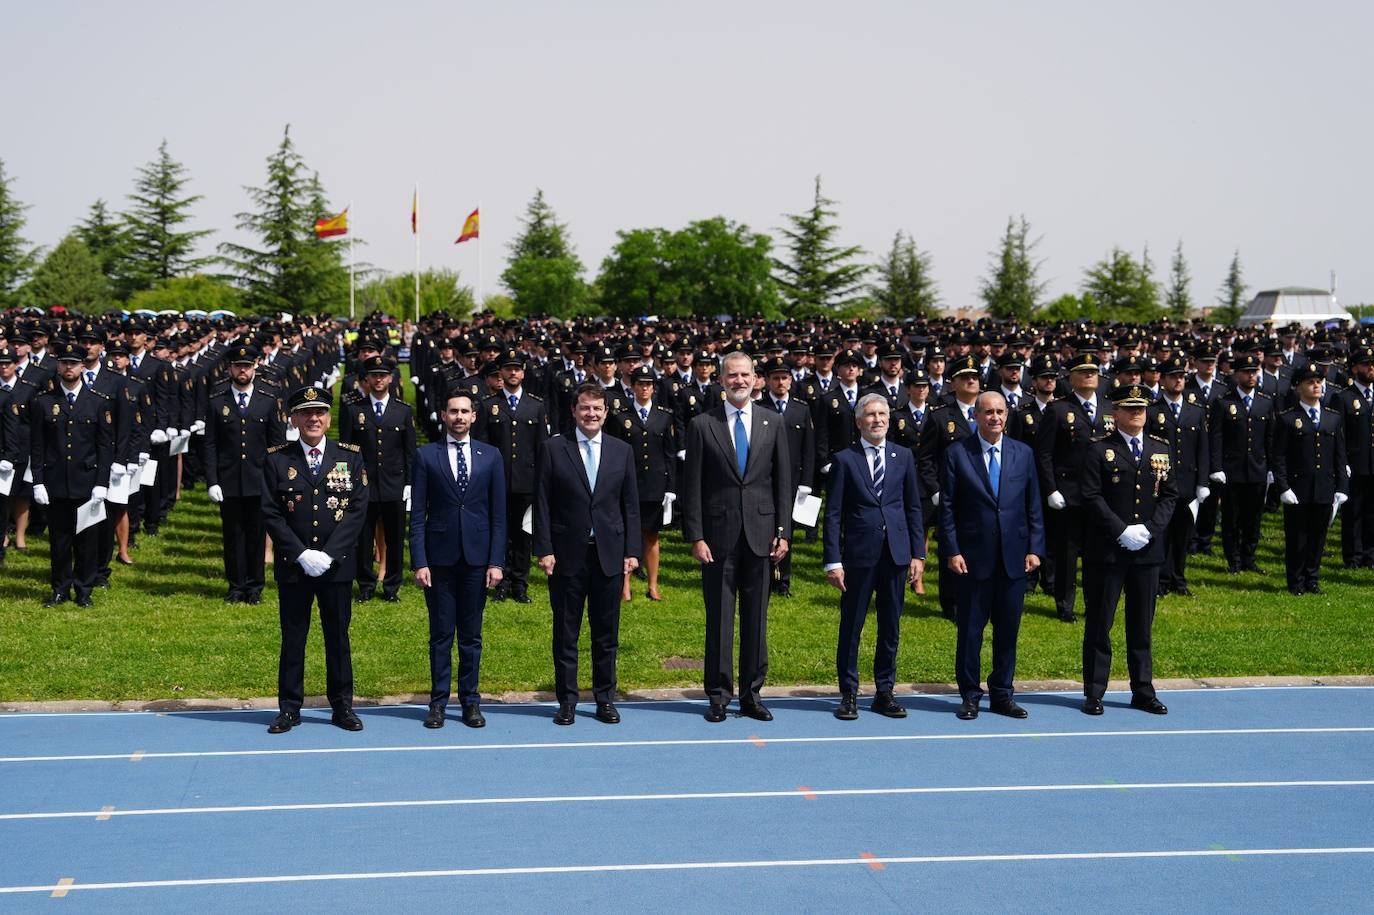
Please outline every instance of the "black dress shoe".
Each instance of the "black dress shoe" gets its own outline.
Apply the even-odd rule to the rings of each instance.
[[[243,596],[238,590],[230,590],[226,595],[223,602],[227,604],[233,604],[243,602]]]
[[[75,605],[81,608],[90,608],[93,604],[91,595],[87,594],[79,595],[75,598]]]
[[[490,599],[493,602],[501,602],[508,599],[510,592],[509,587],[503,582],[498,584],[491,594]]]
[[[576,716],[575,704],[571,703],[565,703],[560,705],[553,718],[555,725],[565,726],[573,724]]]
[[[285,733],[301,723],[299,714],[294,715],[286,712],[280,712],[268,726],[268,733],[273,734]]]
[[[511,592],[511,598],[514,602],[522,604],[529,604],[531,601],[526,588],[514,588]]]
[[[480,705],[476,702],[462,706],[462,720],[465,725],[474,728],[480,728],[485,726],[485,719],[480,709]]]
[[[779,582],[774,588],[774,593],[778,596],[784,598],[789,598],[793,596],[790,588],[790,583],[786,582]]]
[[[1101,699],[1089,697],[1084,699],[1082,710],[1084,714],[1095,716],[1101,716],[1104,712],[1104,707]]]
[[[1195,596],[1191,589],[1186,585],[1174,589],[1174,593],[1180,596],[1191,598]]]
[[[443,727],[445,723],[445,709],[441,706],[434,705],[429,707],[424,723],[424,727],[430,729],[438,729]]]
[[[334,725],[344,730],[352,732],[360,731],[364,729],[364,725],[355,713],[350,708],[345,710],[335,711],[331,717],[331,720]]]
[[[1289,593],[1295,596],[1300,596],[1305,593],[1305,589],[1300,586],[1291,586],[1287,589]]]
[[[997,714],[1017,719],[1023,719],[1028,718],[1028,712],[1022,707],[1017,704],[1014,699],[1009,699],[1004,702],[997,702],[991,703],[990,707],[991,711]]]
[[[1238,574],[1240,570],[1240,566],[1236,564],[1228,564],[1227,570],[1229,574]]]
[[[371,601],[375,595],[374,589],[360,589],[357,600],[360,603]]]
[[[1077,622],[1076,614],[1071,610],[1064,610],[1058,612],[1057,616],[1060,621],[1066,623],[1073,624]]]
[[[70,596],[64,593],[62,594],[54,593],[44,602],[44,606],[49,608],[58,606],[67,602],[70,600]]]
[[[773,716],[767,707],[760,702],[756,702],[747,704],[741,703],[741,715],[760,721],[773,721]]]
[[[1319,583],[1314,582],[1306,587],[1306,592],[1314,594],[1320,594],[1324,593]]]
[[[833,713],[836,718],[840,720],[856,720],[858,717],[855,694],[851,693],[842,693],[839,704]]]
[[[1130,703],[1130,707],[1158,715],[1166,715],[1168,712],[1167,708],[1157,697],[1150,697],[1146,698],[1133,696]]]
[[[956,715],[960,720],[972,720],[977,718],[979,713],[979,704],[977,699],[964,699]]]
[[[906,718],[907,710],[895,701],[890,691],[878,691],[869,709],[874,712],[892,718]]]
[[[621,719],[620,715],[613,703],[608,702],[602,703],[597,703],[595,715],[596,719],[607,724],[619,724]]]
[[[382,600],[386,602],[395,603],[399,603],[400,599],[399,594],[395,592],[388,592],[383,594]]]
[[[251,605],[259,605],[261,602],[261,595],[256,592],[250,592],[242,596],[242,602]]]
[[[1243,571],[1247,571],[1262,576],[1267,576],[1268,572],[1254,563],[1249,563],[1243,566]]]
[[[726,720],[726,707],[724,704],[710,703],[707,711],[704,715],[705,720],[712,723],[718,723]]]

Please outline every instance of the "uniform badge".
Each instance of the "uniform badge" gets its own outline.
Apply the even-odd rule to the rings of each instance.
[[[222,415],[226,417],[230,416],[230,408],[227,404],[222,407]]]
[[[1114,475],[1111,479],[1112,484],[1113,483],[1120,483],[1121,478],[1119,477],[1121,476],[1116,476]]]
[[[1359,411],[1361,406],[1360,401],[1357,397],[1352,400],[1353,409],[1356,413]]]
[[[1301,418],[1295,418],[1294,423],[1294,428],[1300,430],[1303,424]]]
[[[58,416],[61,412],[60,405],[58,404],[54,404],[52,410],[53,416]]]
[[[106,424],[112,424],[112,415],[111,411],[105,411],[104,415],[104,419]]]
[[[368,486],[368,479],[367,474],[365,469],[363,469],[361,475],[361,482],[364,487]]]
[[[689,395],[689,405],[695,406],[696,402],[695,395]]]
[[[1104,454],[1105,459],[1109,462],[1113,462],[1115,459],[1115,453],[1113,449],[1107,448]]]
[[[18,416],[20,413],[20,411],[18,403],[13,403],[11,406],[11,410],[14,416]]]
[[[905,418],[899,418],[898,427],[899,430],[905,430]]]
[[[832,399],[832,409],[839,409],[839,403],[838,398],[834,398],[836,399]]]
[[[500,408],[498,404],[493,404],[491,410],[491,414],[494,416],[499,416]]]
[[[1033,425],[1035,421],[1034,415],[1027,414],[1025,417],[1025,421],[1026,425]]]
[[[336,510],[334,514],[334,521],[339,522],[343,520],[344,514],[343,510]]]
[[[1192,404],[1196,403],[1196,393],[1190,391],[1187,398],[1188,403]]]
[[[947,429],[947,434],[953,435],[956,428],[956,424],[952,421],[948,421],[946,429]]]
[[[1159,425],[1164,425],[1166,421],[1165,415],[1161,412],[1161,413],[1157,414],[1157,421]]]
[[[331,496],[326,499],[326,505],[330,510],[339,508],[339,497]]]
[[[1236,404],[1232,403],[1233,404],[1228,405],[1229,414],[1233,417],[1237,415],[1238,410]]]
[[[296,467],[292,466],[287,468],[287,476],[288,480],[293,480],[297,478],[298,472]]]
[[[364,412],[359,412],[357,417],[357,421],[359,426],[364,426],[366,423],[366,416]]]
[[[1076,413],[1070,410],[1065,417],[1066,421],[1069,425],[1073,425],[1076,421]]]
[[[630,419],[624,420],[624,425],[627,430],[632,428],[633,424]]]

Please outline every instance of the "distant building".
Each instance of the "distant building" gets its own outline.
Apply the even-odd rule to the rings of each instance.
[[[1334,319],[1351,320],[1351,315],[1338,304],[1334,292],[1309,287],[1284,287],[1257,293],[1239,319],[1240,327],[1248,327],[1270,322],[1276,327],[1291,324],[1315,326]]]

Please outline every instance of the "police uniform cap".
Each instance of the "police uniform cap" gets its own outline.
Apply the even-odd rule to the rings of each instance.
[[[858,352],[851,348],[847,348],[840,351],[835,357],[834,365],[838,367],[846,364],[855,365],[862,365],[864,361]]]
[[[1349,360],[1350,364],[1354,365],[1368,363],[1374,363],[1374,348],[1366,346],[1361,346],[1352,350]]]
[[[392,374],[392,368],[388,361],[383,357],[379,355],[366,358],[363,363],[363,374]]]
[[[906,386],[925,385],[930,385],[929,373],[923,368],[918,367],[906,373],[904,381]]]
[[[74,343],[69,341],[64,341],[54,346],[56,361],[71,361],[80,362],[84,361],[85,355],[84,351]]]
[[[289,397],[287,402],[288,412],[293,413],[308,410],[320,409],[329,410],[332,406],[332,396],[330,390],[319,386],[312,385],[297,389]]]
[[[1233,363],[1233,371],[1259,370],[1260,365],[1258,357],[1254,353],[1245,353],[1236,356]]]
[[[1308,365],[1294,371],[1291,377],[1291,383],[1295,385],[1305,381],[1314,380],[1321,380],[1325,377],[1323,373]]]
[[[255,347],[247,345],[243,345],[234,348],[231,354],[230,361],[231,364],[256,364],[261,354],[259,350]]]
[[[1150,402],[1148,389],[1138,384],[1122,385],[1112,390],[1108,396],[1115,406],[1119,408],[1139,408],[1148,407]]]
[[[1031,373],[1034,377],[1059,376],[1059,364],[1052,354],[1042,354],[1034,357],[1029,364]]]
[[[485,378],[495,375],[499,375],[501,366],[496,360],[490,360],[482,364],[480,371],[480,375]]]
[[[881,359],[892,358],[899,358],[904,356],[904,351],[895,343],[890,342],[881,346],[877,353],[877,358]]]
[[[1020,354],[1013,350],[1008,349],[1000,358],[996,359],[996,364],[999,369],[1012,367],[1021,368],[1025,366],[1025,360]]]
[[[1160,372],[1165,375],[1176,374],[1186,374],[1187,370],[1187,366],[1185,358],[1180,355],[1174,355],[1160,364]]]
[[[947,374],[952,378],[967,374],[981,375],[981,366],[976,356],[966,355],[954,360],[947,368]]]
[[[17,362],[17,358],[12,349],[8,347],[0,348],[0,363],[13,363]]]
[[[1068,371],[1091,370],[1096,371],[1100,369],[1101,361],[1095,349],[1084,351],[1080,350],[1070,362],[1068,366]]]
[[[525,367],[525,361],[522,355],[514,348],[510,348],[503,351],[498,363],[500,367],[512,366]]]
[[[119,341],[114,341],[106,347],[106,353],[110,356],[129,356],[129,350],[126,344]]]
[[[1142,360],[1136,356],[1126,356],[1117,360],[1113,367],[1114,372],[1118,374],[1126,372],[1143,372],[1146,366]]]
[[[759,373],[766,377],[775,373],[785,373],[790,374],[792,366],[788,361],[780,357],[773,357],[760,362],[759,369]]]
[[[638,366],[630,374],[630,380],[631,384],[635,384],[644,382],[655,383],[657,380],[653,369],[647,366]]]

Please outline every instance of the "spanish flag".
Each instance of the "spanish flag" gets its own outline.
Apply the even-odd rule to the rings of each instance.
[[[461,243],[473,238],[479,238],[479,224],[480,218],[478,209],[474,209],[471,214],[467,217],[460,235],[455,242],[455,244]]]
[[[348,230],[347,217],[347,209],[335,216],[317,219],[314,226],[314,231],[318,238],[327,238],[347,234]]]

